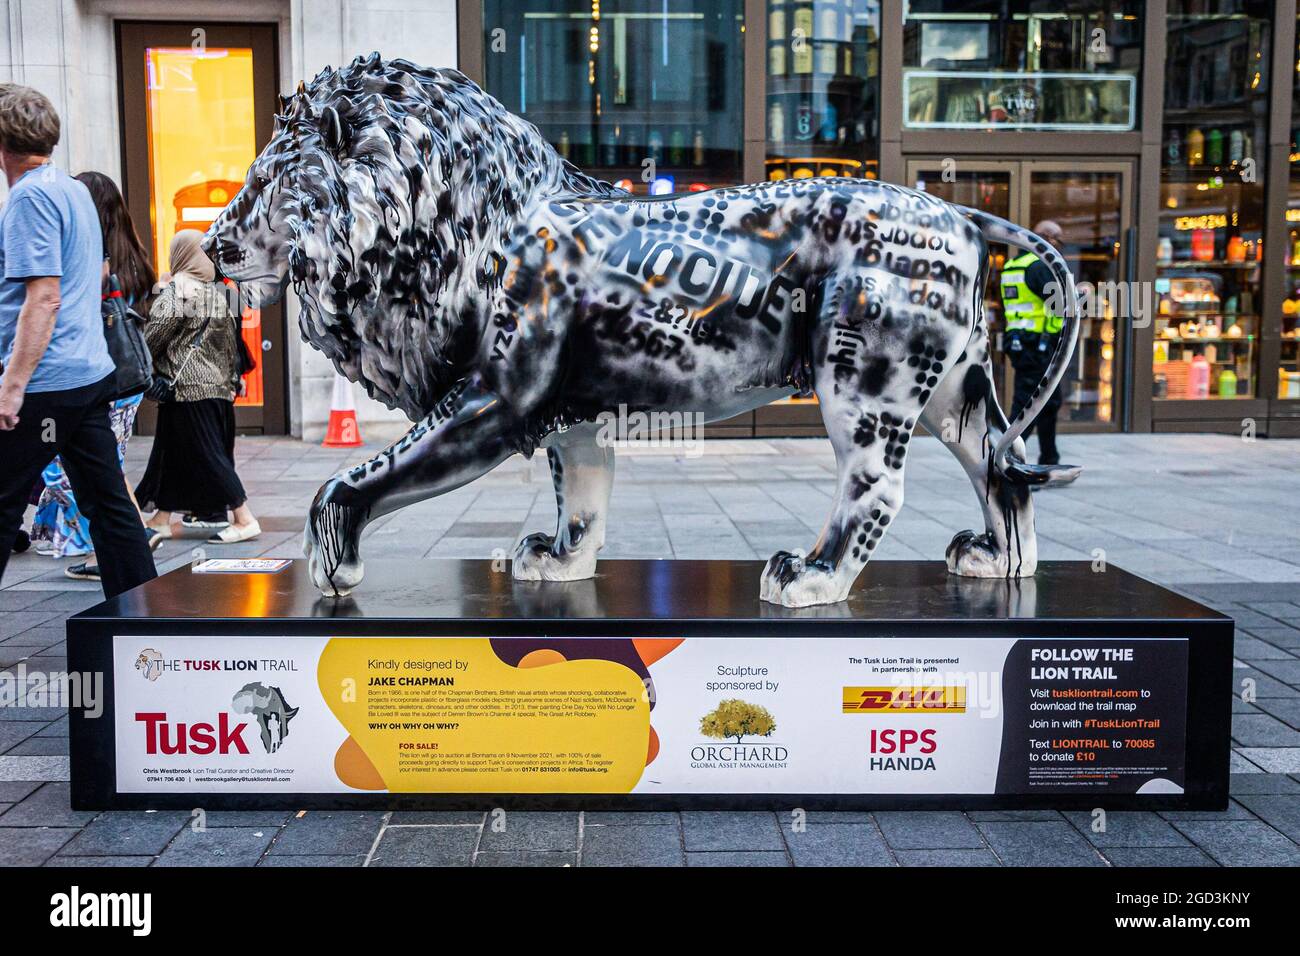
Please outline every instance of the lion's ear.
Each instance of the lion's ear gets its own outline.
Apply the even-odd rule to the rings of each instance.
[[[320,130],[323,142],[330,151],[337,153],[342,150],[346,140],[346,134],[343,122],[338,112],[334,107],[330,106],[323,110],[320,117]]]

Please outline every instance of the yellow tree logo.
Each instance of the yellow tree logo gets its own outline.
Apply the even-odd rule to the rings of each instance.
[[[776,728],[775,720],[769,711],[761,706],[737,699],[722,700],[716,709],[701,719],[700,730],[704,736],[719,739],[734,738],[738,744],[744,736],[771,736]]]

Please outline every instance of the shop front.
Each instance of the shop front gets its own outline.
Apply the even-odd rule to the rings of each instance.
[[[1063,389],[1062,429],[1092,431],[1213,430],[1282,435],[1300,434],[1300,147],[1295,146],[1296,8],[1281,0],[555,0],[461,0],[458,10],[460,67],[531,121],[575,164],[641,194],[664,195],[739,182],[822,176],[866,176],[909,185],[1032,226],[1046,219],[1061,225],[1065,257],[1089,292],[1079,348]],[[821,420],[813,401],[787,400],[723,424],[718,433],[761,436],[818,434]],[[994,247],[987,310],[996,333],[1003,328],[999,274],[1008,250]],[[1009,405],[1011,375],[998,354],[998,385]]]

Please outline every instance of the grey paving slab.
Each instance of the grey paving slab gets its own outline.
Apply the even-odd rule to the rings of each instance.
[[[1095,816],[1089,812],[1065,812],[1065,816],[1090,842],[1099,847],[1167,847],[1188,846],[1188,840],[1167,821],[1153,812],[1108,811],[1102,816]]]
[[[774,814],[766,812],[693,811],[681,813],[685,849],[689,851],[784,851],[784,843]]]
[[[479,867],[571,867],[577,865],[577,852],[525,851],[488,851],[477,854],[474,859],[474,866]]]
[[[786,830],[783,834],[792,859],[797,866],[896,866],[894,858],[879,832],[869,824],[843,824],[825,824],[809,826],[800,830]]]
[[[309,811],[299,816],[295,816],[276,838],[269,851],[273,855],[338,855],[367,854],[371,849],[382,825],[384,815],[376,811]]]
[[[1262,821],[1185,820],[1174,823],[1193,843],[1223,866],[1300,866],[1300,847],[1277,830]]]
[[[1239,752],[1247,759],[1268,773],[1293,773],[1300,772],[1300,747],[1239,747]]]
[[[688,866],[695,867],[787,867],[793,865],[784,852],[764,851],[720,851],[718,852],[690,852],[686,854]]]
[[[1281,794],[1250,794],[1238,796],[1238,800],[1251,812],[1294,842],[1300,843],[1300,797],[1293,793]],[[0,816],[0,826],[5,818]]]
[[[995,867],[1002,865],[989,849],[944,849],[934,850],[924,849],[922,850],[899,850],[894,853],[901,866],[918,867]]]
[[[472,854],[478,842],[479,832],[478,827],[386,827],[369,860],[368,865],[379,867],[406,866],[469,866],[472,862]]]
[[[37,785],[36,788],[0,816],[0,827],[33,827],[52,826],[81,827],[88,823],[97,815],[93,812],[72,810],[70,806],[70,785],[64,781]]]
[[[1188,845],[1180,847],[1152,847],[1126,848],[1112,847],[1104,850],[1104,855],[1114,867],[1214,867],[1219,866],[1215,861],[1195,846]]]
[[[0,867],[21,867],[41,865],[72,839],[77,836],[79,831],[73,828],[45,828],[41,829],[9,828],[0,826]]]
[[[974,825],[960,812],[918,812],[879,812],[875,814],[875,819],[887,843],[895,849],[936,849],[983,848],[984,841]]]
[[[63,850],[63,855],[88,856],[115,856],[143,855],[154,856],[162,852],[190,820],[189,814],[162,812],[133,812],[110,812],[101,815],[84,828]]]
[[[104,857],[82,856],[56,856],[49,858],[43,865],[47,867],[106,868],[146,867],[153,865],[155,858],[146,856],[108,856]]]
[[[633,811],[587,811],[584,815],[584,821],[586,826],[679,826],[680,821],[677,812]]]
[[[483,829],[481,849],[485,851],[576,851],[578,844],[578,814],[569,812],[549,812],[509,811],[499,817],[490,819]]]
[[[1285,774],[1231,774],[1230,779],[1230,791],[1234,798],[1246,794],[1296,794],[1300,797],[1300,782]]]
[[[616,826],[585,826],[583,836],[582,861],[583,866],[645,866],[668,867],[685,865],[685,858],[681,833],[677,826],[640,824]]]
[[[1057,822],[985,822],[978,825],[990,847],[1005,866],[1100,866],[1105,865],[1096,849],[1065,821]]]
[[[365,862],[365,856],[358,854],[309,855],[305,854],[285,854],[281,855],[267,854],[258,862],[257,866],[282,867],[362,867]]]
[[[408,825],[481,825],[485,817],[484,811],[396,811],[390,815],[389,826]]]
[[[185,867],[254,866],[269,846],[276,833],[276,827],[211,827],[200,832],[188,827],[183,829],[158,857],[154,865]]]

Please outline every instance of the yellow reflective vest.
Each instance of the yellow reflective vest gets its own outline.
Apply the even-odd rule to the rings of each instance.
[[[1000,277],[1006,331],[1020,331],[1055,334],[1061,331],[1064,320],[1047,309],[1044,299],[1034,293],[1026,283],[1026,273],[1028,268],[1040,258],[1036,254],[1027,252],[1006,262]]]

